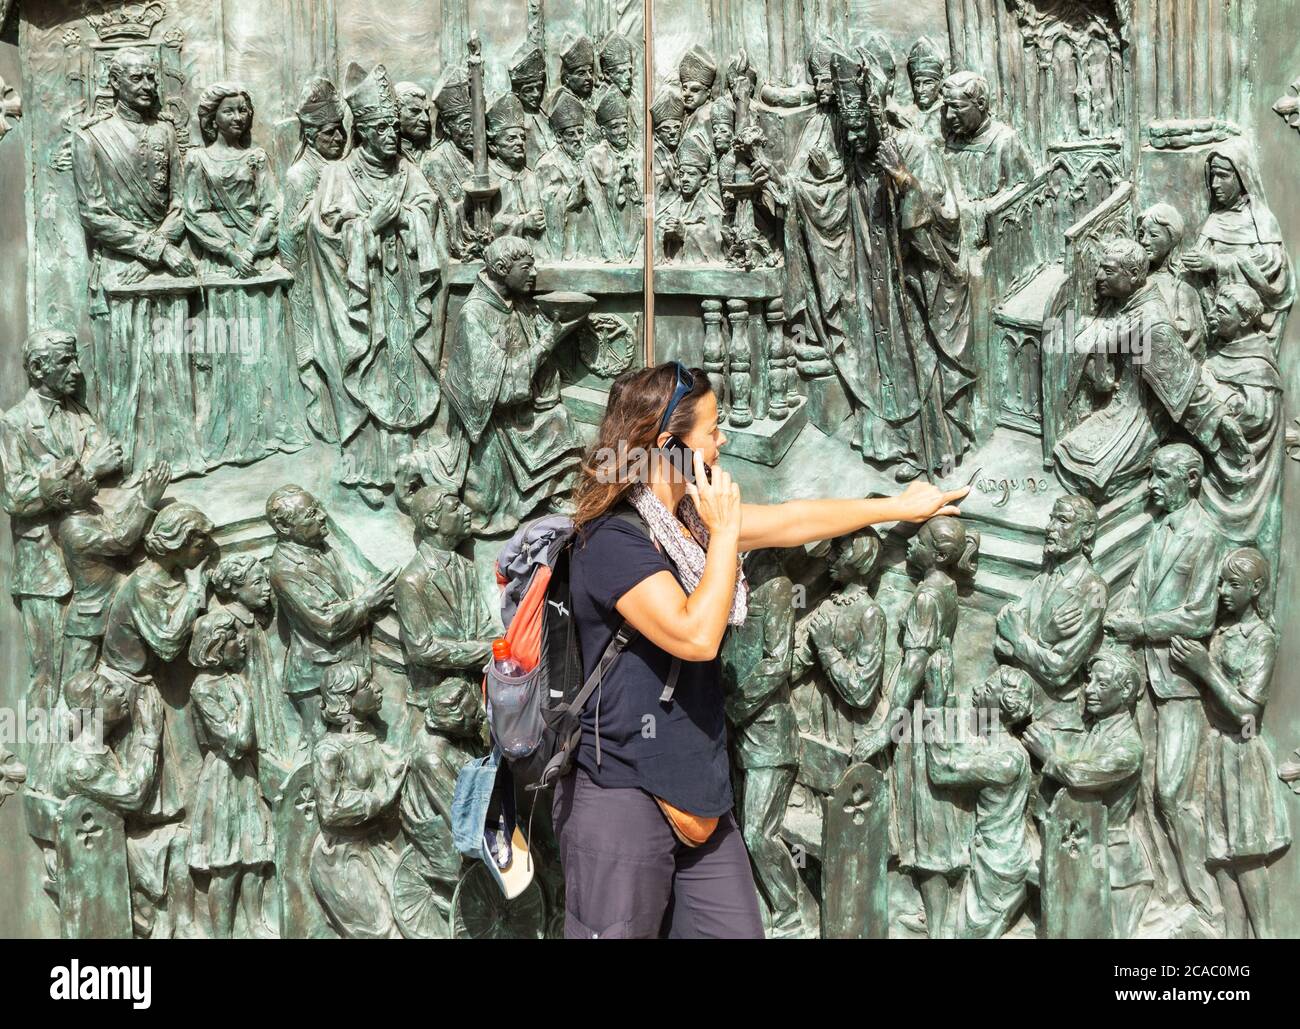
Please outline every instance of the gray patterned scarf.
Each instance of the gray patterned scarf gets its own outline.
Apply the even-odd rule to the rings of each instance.
[[[686,592],[691,593],[697,588],[704,571],[709,534],[690,496],[683,497],[675,517],[647,485],[639,482],[628,491],[628,501],[639,513],[654,537],[675,566]],[[748,585],[744,576],[742,563],[738,557],[737,578],[728,620],[729,625],[743,625],[747,615]],[[683,527],[690,532],[689,538],[683,531]]]

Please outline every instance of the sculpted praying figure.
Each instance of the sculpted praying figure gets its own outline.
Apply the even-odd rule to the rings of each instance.
[[[205,752],[193,807],[187,857],[191,870],[208,876],[207,895],[211,935],[224,940],[232,937],[237,903],[242,905],[250,936],[273,939],[277,934],[267,921],[265,898],[274,859],[274,838],[270,811],[258,788],[255,723],[248,685],[243,672],[247,659],[247,639],[242,626],[229,611],[213,611],[196,621],[188,659],[198,671],[190,691]]]
[[[723,236],[725,214],[716,189],[706,188],[713,157],[696,134],[682,141],[676,152],[675,165],[678,190],[663,201],[656,215],[657,243],[657,257],[664,262],[678,261],[684,263],[721,263],[725,258]]]
[[[345,159],[324,168],[309,229],[309,260],[314,287],[314,351],[328,378],[342,450],[341,483],[357,489],[368,505],[379,507],[394,483],[398,461],[415,451],[432,455],[434,443],[447,443],[446,434],[430,426],[439,407],[437,338],[433,300],[440,273],[433,237],[436,199],[424,175],[400,151],[398,103],[383,65],[372,70],[348,93],[356,147]],[[361,74],[354,66],[349,77]]]
[[[311,884],[332,926],[346,939],[400,939],[393,911],[393,876],[399,861],[401,836],[394,806],[406,775],[407,762],[388,755],[376,734],[373,722],[383,701],[382,687],[359,665],[343,662],[330,666],[323,679],[324,718],[330,730],[316,743],[313,754],[313,782],[321,830],[312,850],[309,862]]]
[[[558,342],[582,324],[589,309],[589,297],[569,311],[545,314],[531,297],[536,269],[530,245],[522,239],[506,236],[495,239],[486,252],[484,266],[458,315],[451,337],[444,387],[471,447],[463,498],[473,514],[474,532],[488,534],[511,530],[541,504],[568,491],[580,459],[580,443],[567,408],[561,403],[559,370],[549,358]]]
[[[207,399],[202,409],[200,442],[209,465],[254,462],[274,452],[300,450],[308,444],[303,395],[289,332],[284,286],[290,276],[277,260],[281,199],[266,150],[252,144],[253,104],[247,89],[231,82],[207,86],[198,100],[198,119],[205,146],[189,150],[184,161],[184,218],[204,283],[202,321],[206,329],[207,359],[195,382]]]
[[[1224,559],[1219,576],[1219,621],[1209,645],[1177,635],[1171,639],[1170,657],[1188,672],[1204,695],[1211,728],[1207,745],[1205,830],[1210,864],[1214,869],[1227,916],[1227,938],[1272,938],[1274,932],[1269,889],[1269,863],[1291,844],[1291,832],[1285,797],[1270,748],[1260,733],[1260,724],[1270,691],[1277,653],[1277,639],[1271,614],[1270,567],[1263,555],[1252,547],[1232,550]]]
[[[1253,141],[1240,135],[1213,146],[1206,159],[1204,178],[1210,209],[1193,246],[1181,259],[1182,270],[1197,289],[1214,288],[1233,282],[1244,283],[1256,292],[1264,306],[1263,330],[1276,350],[1296,293],[1294,274],[1277,219],[1267,204]]]
[[[300,135],[299,147],[285,178],[280,223],[279,252],[281,261],[295,276],[289,291],[296,355],[301,383],[306,393],[306,417],[311,428],[326,442],[338,442],[338,428],[327,384],[327,372],[318,363],[322,355],[314,354],[312,340],[313,305],[310,278],[305,272],[306,236],[312,205],[323,167],[343,156],[349,139],[344,126],[344,110],[335,85],[327,79],[315,76],[305,85],[296,111]],[[331,364],[329,373],[336,382],[340,377]]]
[[[583,161],[589,143],[585,126],[585,109],[575,95],[562,88],[553,95],[548,108],[548,118],[557,142],[538,162],[537,173],[544,203],[548,253],[553,260],[569,260],[596,246],[594,217],[583,171]]]
[[[1184,667],[1172,660],[1171,641],[1176,636],[1195,641],[1209,637],[1214,626],[1221,535],[1199,501],[1204,473],[1204,459],[1187,444],[1170,444],[1158,450],[1152,462],[1150,479],[1151,501],[1160,512],[1145,542],[1130,584],[1114,601],[1104,625],[1119,641],[1133,646],[1144,665],[1155,706],[1155,781],[1156,809],[1172,847],[1189,900],[1209,928],[1221,925],[1223,915],[1212,878],[1206,868],[1206,849],[1204,780],[1197,774],[1205,759],[1208,726],[1201,692]]]
[[[641,167],[640,152],[631,133],[630,109],[627,100],[617,88],[606,87],[595,100],[595,108],[601,139],[586,152],[583,159],[583,175],[596,229],[597,252],[605,261],[619,263],[637,260],[641,250],[644,228],[644,208],[641,189]]]
[[[527,164],[527,132],[525,111],[514,93],[506,93],[487,111],[486,118],[488,155],[492,179],[499,185],[500,191],[494,200],[491,224],[494,236],[509,235],[527,239],[536,247],[544,246],[546,219],[537,175]]]

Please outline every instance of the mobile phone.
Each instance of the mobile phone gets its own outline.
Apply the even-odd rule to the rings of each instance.
[[[676,435],[670,435],[663,445],[663,451],[669,461],[687,483],[695,483],[694,463],[694,451],[690,448]],[[711,468],[705,464],[705,470],[707,481],[712,482]]]

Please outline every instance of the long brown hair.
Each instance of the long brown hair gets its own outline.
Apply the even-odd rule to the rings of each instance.
[[[677,385],[677,362],[669,362],[625,373],[612,384],[605,413],[592,446],[585,456],[575,494],[574,524],[579,530],[612,508],[634,482],[647,480],[649,469],[649,455],[654,452],[660,432],[664,430],[680,437],[693,429],[698,402],[712,390],[707,375],[699,368],[689,369],[693,387],[679,401],[663,430],[659,426]]]

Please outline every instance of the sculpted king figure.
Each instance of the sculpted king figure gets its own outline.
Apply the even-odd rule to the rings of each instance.
[[[123,49],[113,56],[108,75],[114,98],[114,110],[74,133],[73,166],[79,212],[91,255],[91,322],[94,340],[88,364],[88,401],[123,450],[125,468],[136,473],[166,458],[177,477],[207,469],[197,433],[193,361],[187,346],[188,291],[196,287],[194,263],[181,247],[185,231],[181,199],[181,168],[175,126],[161,115],[157,63],[141,50]],[[156,280],[160,289],[151,290],[146,280]]]

